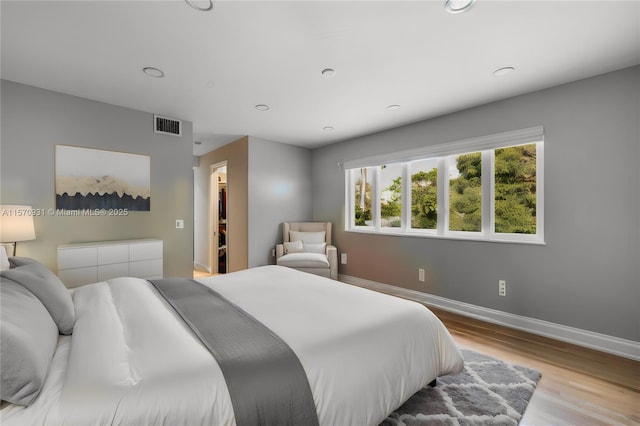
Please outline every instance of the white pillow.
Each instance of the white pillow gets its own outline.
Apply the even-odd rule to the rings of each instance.
[[[0,270],[10,269],[10,264],[7,256],[5,247],[2,245],[0,245]]]
[[[324,243],[303,243],[304,248],[304,252],[309,253],[316,253],[325,254],[326,250],[326,243],[322,242]]]
[[[302,241],[305,243],[320,243],[325,242],[326,231],[314,232],[309,232],[289,231],[290,241]]]
[[[284,254],[295,253],[303,252],[304,250],[303,242],[301,241],[294,241],[290,242],[285,242],[283,243],[284,247]]]

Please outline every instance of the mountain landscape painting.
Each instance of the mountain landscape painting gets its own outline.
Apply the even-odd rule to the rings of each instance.
[[[150,156],[65,145],[55,145],[55,175],[56,209],[66,210],[105,209],[126,209],[130,211],[150,211]]]

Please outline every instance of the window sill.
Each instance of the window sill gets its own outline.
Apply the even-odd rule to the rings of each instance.
[[[546,241],[534,240],[518,240],[510,239],[490,238],[479,235],[470,236],[452,235],[440,235],[433,233],[415,231],[411,232],[403,232],[391,230],[376,230],[373,228],[353,228],[344,230],[347,232],[376,235],[402,237],[442,239],[447,240],[496,243],[505,244],[546,245]]]

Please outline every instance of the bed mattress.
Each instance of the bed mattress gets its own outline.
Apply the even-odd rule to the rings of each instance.
[[[419,304],[280,266],[267,266],[198,280],[209,286],[271,329],[295,351],[308,377],[320,425],[376,425],[417,391],[438,376],[457,373],[464,367],[459,349],[442,323],[426,308]],[[235,425],[234,413],[222,373],[214,359],[201,342],[148,282],[137,278],[119,278],[75,288],[73,296],[77,317],[72,336],[61,336],[43,389],[35,403],[28,407],[9,405],[0,412],[2,425],[49,424],[74,425],[107,424],[127,425],[182,424]]]

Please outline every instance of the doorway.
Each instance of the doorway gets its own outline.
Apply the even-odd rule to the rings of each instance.
[[[227,217],[228,201],[228,182],[227,177],[228,173],[227,162],[225,161],[210,166],[210,194],[209,198],[210,202],[209,214],[210,218],[209,223],[210,224],[209,247],[211,271],[214,274],[220,274],[227,273],[228,269],[228,221]]]

